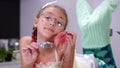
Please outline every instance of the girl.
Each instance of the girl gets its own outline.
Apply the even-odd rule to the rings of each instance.
[[[21,64],[22,68],[73,68],[74,53],[75,47],[76,38],[76,34],[70,31],[64,31],[66,28],[68,20],[67,17],[66,11],[62,8],[54,3],[52,3],[44,6],[38,13],[34,20],[33,35],[31,36],[26,36],[21,38],[20,40],[20,44],[21,60]],[[64,42],[61,43],[60,44],[58,39],[58,43],[53,42],[56,41],[54,40],[60,38],[59,36],[57,37],[55,36],[59,33],[61,33],[62,38],[64,35]]]

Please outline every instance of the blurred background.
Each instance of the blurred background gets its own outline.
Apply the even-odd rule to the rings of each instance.
[[[14,53],[13,52],[12,54],[13,50],[18,50],[19,48],[19,38],[26,35],[31,35],[32,33],[33,20],[37,13],[45,3],[50,2],[55,0],[0,0],[0,68],[7,68],[11,66],[13,68],[20,68],[20,60],[19,56],[21,55]],[[82,53],[81,40],[81,35],[78,24],[77,25],[76,12],[76,0],[57,0],[59,1],[56,3],[65,8],[68,14],[69,23],[67,29],[70,30],[74,31],[77,35],[76,52],[78,53]],[[110,28],[111,32],[110,35],[112,48],[115,60],[118,68],[120,68],[120,64],[119,66],[120,60],[120,53],[119,55],[120,49],[120,35],[116,32],[119,31],[120,31],[120,4],[115,11],[113,13],[112,20]],[[94,10],[103,0],[87,0],[91,6],[92,6]],[[12,55],[12,57],[10,59],[11,53]]]

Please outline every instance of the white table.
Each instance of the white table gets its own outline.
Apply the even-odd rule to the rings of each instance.
[[[11,62],[0,62],[0,68],[21,68],[20,61],[13,61]]]

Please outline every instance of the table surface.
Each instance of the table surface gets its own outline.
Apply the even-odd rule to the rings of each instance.
[[[21,68],[20,61],[12,61],[10,62],[0,62],[0,68]]]

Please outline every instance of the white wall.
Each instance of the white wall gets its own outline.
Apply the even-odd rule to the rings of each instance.
[[[20,36],[31,35],[32,31],[33,19],[36,14],[41,7],[47,2],[54,1],[52,0],[21,0],[20,13]],[[79,29],[77,22],[76,16],[75,12],[76,0],[58,0],[58,4],[64,7],[67,11],[69,18],[69,22],[67,30],[68,29],[74,31],[78,35],[77,38],[76,48],[77,52],[82,53],[81,42],[81,37]],[[118,68],[120,68],[120,64],[119,66],[120,60],[120,53],[117,52],[120,52],[120,37],[116,32],[116,31],[120,31],[120,19],[117,18],[120,18],[120,5],[115,11],[113,14],[112,22],[111,23],[111,27],[113,30],[113,36],[111,37],[111,41],[113,52]],[[94,9],[98,4],[101,4],[99,3],[103,0],[88,0],[88,1]]]

